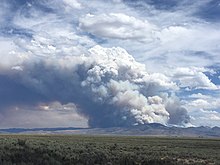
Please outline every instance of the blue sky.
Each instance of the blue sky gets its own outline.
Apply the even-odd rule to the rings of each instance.
[[[154,122],[158,122],[167,125],[190,126],[220,126],[220,33],[219,29],[220,23],[220,2],[216,0],[198,0],[194,1],[186,0],[181,1],[175,0],[141,0],[137,1],[125,0],[109,0],[105,1],[97,0],[88,1],[70,0],[31,0],[13,1],[1,0],[0,5],[0,49],[1,53],[0,70],[0,124],[1,128],[14,127],[49,127],[66,126],[93,127],[126,126]]]

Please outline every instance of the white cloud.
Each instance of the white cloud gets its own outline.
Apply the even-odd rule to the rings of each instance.
[[[0,73],[4,71],[6,68],[10,68],[14,67],[18,65],[23,61],[21,55],[15,56],[14,54],[15,52],[13,51],[18,49],[17,48],[16,44],[12,43],[14,42],[7,38],[4,38],[0,37],[0,44],[1,54],[0,56],[2,56],[5,58],[1,58],[0,63]]]
[[[189,98],[196,99],[210,99],[211,97],[212,96],[202,94],[200,93],[196,93],[198,94],[193,94],[189,96]]]
[[[123,1],[121,0],[111,0],[115,3],[121,3]]]
[[[211,108],[210,105],[211,104],[207,101],[203,99],[197,99],[195,100],[190,103],[189,102],[189,106],[191,106],[195,108],[202,109],[206,109],[204,108],[208,109],[206,108]]]
[[[218,99],[214,97],[210,97],[210,98],[207,97],[203,99],[201,98],[200,98],[193,100],[188,103],[188,106],[194,109],[198,109],[211,110],[218,110],[220,107],[220,99]]]
[[[157,35],[160,40],[160,42],[161,46],[171,51],[180,51],[184,50],[199,51],[213,51],[216,47],[215,43],[213,46],[212,42],[218,42],[219,40],[220,35],[217,28],[208,26],[203,24],[191,24],[193,25],[172,26],[168,26],[168,27],[161,30]],[[209,35],[207,35],[204,41],[204,33],[206,32],[209,31]]]
[[[194,113],[197,115],[194,115],[191,119],[192,124],[196,126],[208,126],[212,127],[216,126],[220,126],[220,113],[219,113],[215,111],[210,111],[198,110]]]
[[[123,13],[111,13],[107,14],[103,14],[97,15],[88,14],[80,19],[80,27],[84,30],[94,35],[95,35],[106,38],[123,39],[130,39],[138,41],[151,40],[152,40],[153,34],[156,28],[156,26],[150,23],[146,20],[140,20],[132,16],[127,15]]]
[[[177,82],[180,87],[182,87],[192,89],[202,89],[217,90],[218,88],[218,86],[217,86],[213,83],[211,81],[203,72],[208,71],[210,71],[204,68],[192,67],[182,67],[180,68],[176,68],[173,72],[171,76],[174,81]]]
[[[62,111],[64,112],[69,111],[73,111],[77,112],[77,107],[74,103],[62,104],[60,102],[56,101],[55,102],[51,102],[48,104],[44,103],[40,104],[36,107],[34,108],[40,110],[45,110],[49,111],[47,110],[54,111]]]
[[[63,0],[65,4],[72,8],[77,9],[81,9],[82,8],[82,4],[81,4],[76,0]]]
[[[202,125],[213,126],[220,126],[220,110],[219,112],[220,106],[220,102],[219,95],[211,96],[213,95],[207,95],[199,93],[195,94],[193,94],[186,98],[188,100],[182,101],[185,106],[188,110],[188,111],[192,118],[192,124],[198,126]],[[219,90],[216,92],[219,93]]]

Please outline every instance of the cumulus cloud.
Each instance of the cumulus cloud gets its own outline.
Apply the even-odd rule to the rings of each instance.
[[[182,100],[183,103],[186,107],[191,115],[191,123],[194,125],[202,125],[215,126],[220,124],[219,118],[220,114],[219,110],[220,108],[219,89],[218,91],[217,89],[216,94],[211,93],[209,94],[200,93],[196,93],[189,95],[190,96],[185,99],[187,100]]]
[[[107,38],[124,39],[124,40],[131,39],[140,40],[138,41],[145,40],[152,40],[153,34],[156,28],[155,24],[150,23],[146,20],[140,20],[132,16],[127,15],[123,13],[110,13],[108,14],[104,14],[96,15],[88,14],[80,19],[80,27],[84,30],[94,35]]]
[[[215,111],[209,111],[202,109],[197,109],[197,110],[193,112],[191,118],[191,122],[193,125],[200,126],[209,126],[211,127],[218,126],[220,122],[220,116],[219,112]]]
[[[210,71],[204,68],[193,67],[185,68],[187,67],[183,67],[179,68],[176,68],[173,72],[172,78],[178,82],[180,87],[182,87],[190,89],[190,90],[195,89],[202,89],[217,90],[219,87],[214,84],[208,77],[204,72],[210,72]]]
[[[194,99],[188,103],[188,106],[194,109],[198,109],[209,110],[209,111],[214,110],[218,110],[220,107],[220,99],[217,98],[217,99],[213,97],[204,95],[198,95],[200,96]],[[190,96],[193,97],[195,97],[195,95]]]

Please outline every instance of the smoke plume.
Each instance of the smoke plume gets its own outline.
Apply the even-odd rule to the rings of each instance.
[[[72,103],[76,104],[78,113],[88,118],[88,123],[90,127],[101,127],[128,126],[155,122],[165,124],[174,124],[181,125],[189,122],[189,117],[186,110],[182,107],[177,99],[173,99],[170,95],[170,91],[175,91],[178,87],[165,76],[161,74],[149,74],[146,70],[145,65],[138,62],[122,48],[104,48],[100,46],[95,46],[89,50],[87,54],[78,56],[70,55],[56,56],[38,57],[31,55],[21,56],[23,55],[14,55],[13,62],[10,62],[6,65],[2,65],[0,76],[1,81],[0,86],[2,100],[0,102],[2,109],[7,109],[7,106],[26,105],[30,105],[34,106],[43,103],[48,103],[57,101],[63,104]]]

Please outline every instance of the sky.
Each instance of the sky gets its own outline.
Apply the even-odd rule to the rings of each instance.
[[[149,123],[159,123],[169,126],[173,125],[182,127],[199,126],[220,126],[220,1],[216,0],[121,0],[89,0],[1,0],[0,7],[0,128],[20,127],[24,128],[43,127],[107,127],[139,125]]]

